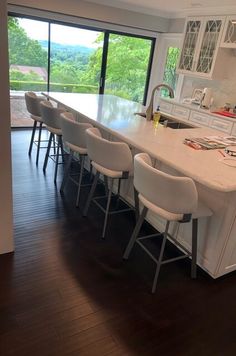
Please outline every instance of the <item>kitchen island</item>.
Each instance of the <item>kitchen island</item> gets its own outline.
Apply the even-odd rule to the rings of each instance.
[[[89,122],[100,128],[106,137],[113,140],[121,140],[129,144],[134,154],[141,152],[146,152],[150,154],[156,167],[164,171],[175,175],[191,177],[195,181],[200,199],[204,201],[212,210],[214,214],[211,218],[207,218],[199,220],[199,231],[198,264],[214,278],[221,276],[236,269],[236,224],[235,220],[236,214],[236,168],[225,165],[222,161],[222,157],[217,150],[195,150],[183,144],[185,137],[203,137],[207,135],[223,135],[218,131],[205,127],[178,129],[166,128],[159,124],[156,128],[153,123],[134,113],[144,111],[142,105],[110,95],[51,93],[44,93],[48,97],[75,114],[79,121]],[[178,231],[176,224],[172,224],[172,232],[178,234],[178,238],[188,249],[191,239],[191,229],[190,224],[182,224]],[[127,200],[132,203],[133,197],[132,183],[131,179],[123,185],[122,193]],[[148,220],[159,229],[163,229],[163,221],[149,213]]]

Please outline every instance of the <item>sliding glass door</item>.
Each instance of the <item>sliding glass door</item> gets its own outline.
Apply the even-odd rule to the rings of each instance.
[[[147,75],[149,68],[149,64],[152,47],[152,40],[125,35],[117,34],[109,34],[109,40],[107,61],[105,83],[105,94],[111,94],[142,103],[144,97],[147,79]]]
[[[101,65],[104,33],[100,32],[62,25],[56,24],[51,24],[50,39],[50,76],[49,89],[50,91],[83,93],[99,93],[100,85]]]
[[[24,92],[29,90],[39,92],[47,90],[48,80],[48,38],[49,24],[45,22],[15,17],[8,17],[8,24],[9,46],[9,70],[11,99],[11,126],[14,127],[31,126],[32,122],[29,118],[24,101]]]
[[[10,83],[12,111],[12,126],[23,126],[32,125],[24,104],[24,91],[31,91],[39,92],[46,91],[82,93],[89,93],[112,94],[145,104],[147,87],[149,78],[150,66],[154,44],[154,39],[140,37],[103,30],[85,29],[78,26],[46,20],[41,20],[11,15],[8,20],[9,40]]]

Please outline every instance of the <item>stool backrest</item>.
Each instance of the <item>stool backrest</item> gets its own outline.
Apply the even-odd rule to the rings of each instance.
[[[30,91],[25,93],[25,98],[26,106],[28,111],[31,115],[41,117],[40,103],[43,99],[38,97],[35,93]]]
[[[61,125],[62,133],[64,141],[71,144],[82,148],[86,148],[86,136],[85,134],[87,129],[92,127],[92,125],[88,123],[80,123],[76,121],[72,113],[68,112],[63,112],[65,113],[60,114],[61,120]]]
[[[117,171],[128,172],[132,169],[132,155],[128,145],[122,142],[115,142],[109,141],[103,138],[100,132],[97,128],[91,128],[86,130],[87,142],[87,146],[88,154],[91,160],[108,169]]]
[[[54,107],[53,106],[50,101],[45,100],[40,102],[41,115],[44,123],[46,124],[44,125],[57,129],[61,129],[61,121],[60,114],[66,110],[62,109],[61,109]]]
[[[163,172],[153,167],[149,155],[145,153],[141,153],[134,156],[134,185],[138,192],[142,194],[142,196],[153,204],[169,212],[177,214],[190,214],[197,210],[198,195],[194,181],[190,178],[186,177],[176,177]]]

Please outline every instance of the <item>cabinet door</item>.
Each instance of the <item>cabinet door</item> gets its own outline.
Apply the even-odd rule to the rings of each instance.
[[[226,25],[225,23],[223,34],[222,36],[221,47],[236,48],[236,15],[232,16],[228,16],[226,20]]]
[[[186,25],[185,34],[181,55],[178,68],[182,71],[192,71],[194,67],[195,60],[194,59],[197,46],[200,32],[201,24],[201,20],[197,19],[192,19],[187,21]]]
[[[213,63],[220,38],[221,30],[222,32],[223,19],[221,18],[216,18],[214,19],[209,19],[205,21],[204,26],[204,30],[201,42],[200,50],[197,61],[196,69],[195,69],[197,73],[201,73],[208,74],[210,73],[214,63]]]

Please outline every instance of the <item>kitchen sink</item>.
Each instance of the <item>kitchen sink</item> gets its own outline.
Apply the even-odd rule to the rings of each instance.
[[[159,123],[163,125],[164,126],[174,129],[184,129],[195,128],[195,127],[186,123],[182,122],[181,122],[174,120],[161,116]]]
[[[196,127],[186,123],[172,119],[172,117],[170,120],[170,118],[163,115],[161,115],[159,122],[161,124],[164,126],[174,129],[183,129],[196,128]],[[138,112],[133,114],[141,116],[145,118],[146,118],[146,114],[144,113]]]

